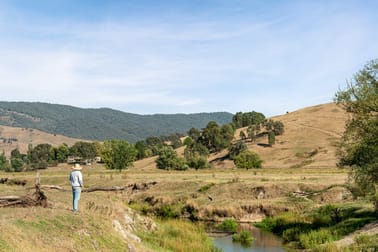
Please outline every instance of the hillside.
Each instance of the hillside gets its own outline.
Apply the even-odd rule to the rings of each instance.
[[[249,149],[258,153],[264,161],[263,167],[280,168],[322,167],[335,167],[337,162],[336,151],[336,144],[344,131],[345,123],[348,117],[343,108],[333,103],[328,103],[305,108],[293,112],[271,118],[283,122],[285,130],[284,134],[276,137],[276,144],[271,147],[264,146],[268,141],[266,138],[260,139],[255,143],[246,142]],[[234,167],[233,161],[227,160],[225,161],[215,162],[215,167]],[[245,129],[240,129],[235,133],[235,138],[238,139],[240,131]],[[223,155],[220,153],[218,157]]]
[[[225,124],[231,122],[233,114],[225,112],[185,114],[165,114],[143,115],[133,114],[107,108],[91,109],[86,109],[63,105],[34,102],[0,102],[0,125],[24,128],[30,128],[37,129],[54,134],[59,134],[74,138],[93,140],[122,139],[132,142],[145,139],[150,136],[155,136],[168,135],[176,133],[184,134],[191,128],[202,128],[206,126],[209,121],[214,121],[220,124]]]
[[[276,144],[271,147],[266,147],[267,138],[258,139],[257,143],[246,142],[249,149],[259,154],[264,161],[262,167],[269,168],[299,168],[303,167],[312,168],[320,168],[335,167],[337,162],[336,151],[336,143],[340,138],[344,130],[345,123],[348,118],[348,116],[342,108],[334,103],[327,103],[301,109],[293,112],[278,116],[273,117],[272,119],[284,122],[285,131],[283,135],[276,137]],[[231,160],[222,158],[227,155],[227,149],[219,153],[212,154],[209,158],[214,168],[234,168],[235,166]],[[151,169],[155,167],[154,158],[139,161],[134,165],[138,168]],[[235,137],[235,141],[239,139],[240,130],[246,131],[246,128],[236,130]],[[184,146],[177,151],[182,154]]]
[[[0,126],[0,152],[5,151],[6,156],[10,156],[10,152],[17,147],[21,153],[26,153],[28,149],[28,145],[31,144],[35,146],[39,144],[46,143],[50,144],[53,146],[57,146],[63,143],[65,143],[70,146],[71,146],[78,141],[84,141],[79,139],[66,137],[66,136],[55,134],[50,134],[39,130],[28,128],[23,128],[4,126]]]

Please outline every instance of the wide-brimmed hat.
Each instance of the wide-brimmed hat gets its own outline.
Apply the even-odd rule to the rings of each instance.
[[[82,168],[82,167],[79,163],[75,163],[75,165],[71,167],[73,170],[81,170]]]

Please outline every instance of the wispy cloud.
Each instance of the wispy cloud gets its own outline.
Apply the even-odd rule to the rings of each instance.
[[[377,35],[375,31],[377,19],[373,10],[353,1],[335,3],[302,1],[279,4],[249,4],[240,0],[232,5],[225,1],[219,1],[220,7],[206,5],[203,9],[186,12],[174,5],[169,9],[179,11],[174,14],[166,13],[147,16],[135,13],[129,17],[125,8],[125,16],[104,14],[101,18],[93,20],[78,19],[68,15],[58,19],[52,14],[21,10],[11,4],[0,10],[0,84],[3,100],[34,100],[60,103],[84,107],[110,107],[136,113],[162,113],[216,111],[239,111],[254,110],[273,115],[304,106],[314,105],[318,102],[328,102],[341,83],[361,67],[365,62],[378,54]]]

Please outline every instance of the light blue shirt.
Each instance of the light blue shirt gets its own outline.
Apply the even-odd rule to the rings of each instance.
[[[77,170],[72,170],[70,174],[69,179],[71,182],[72,187],[83,187],[83,180],[81,171]]]

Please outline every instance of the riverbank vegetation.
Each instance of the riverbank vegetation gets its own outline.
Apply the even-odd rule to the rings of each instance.
[[[317,251],[322,251],[333,246],[332,243],[362,228],[367,224],[377,220],[378,214],[373,208],[352,203],[345,205],[326,205],[309,211],[305,211],[301,213],[294,213],[292,212],[280,214],[274,217],[269,217],[258,223],[255,226],[274,233],[280,236],[288,247],[294,249],[311,249]],[[364,236],[372,244],[377,244],[378,240],[373,235],[372,237]]]

